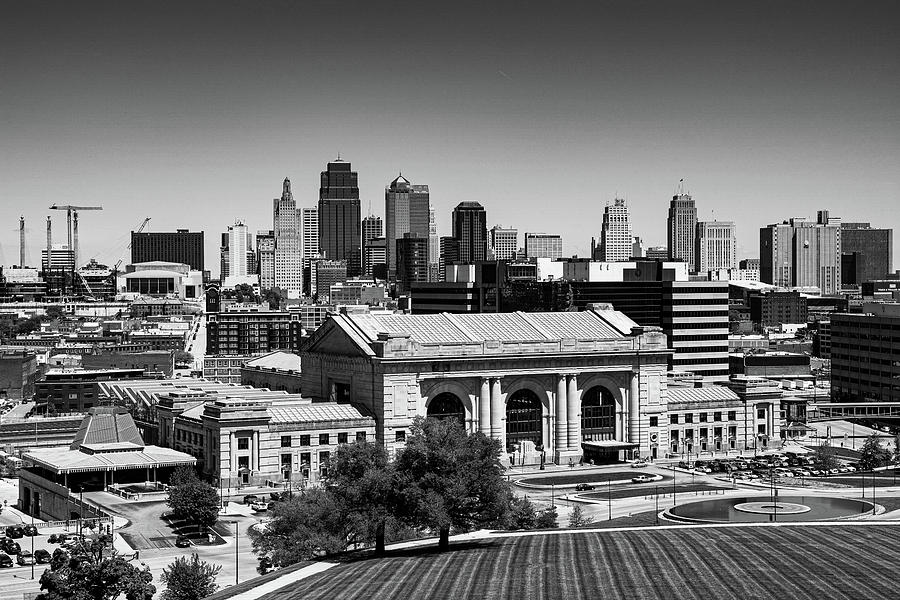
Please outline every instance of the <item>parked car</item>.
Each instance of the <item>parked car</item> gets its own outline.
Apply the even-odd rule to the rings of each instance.
[[[578,491],[587,491],[595,489],[595,486],[592,485],[587,483],[580,483],[575,486],[575,490]]]
[[[13,567],[13,561],[10,556],[4,553],[0,552],[0,568]]]
[[[39,535],[38,531],[36,526],[29,524],[23,527],[23,532],[25,536],[35,536]]]
[[[18,565],[23,566],[31,565],[35,563],[34,556],[28,551],[18,553],[17,560]]]
[[[183,535],[178,535],[175,542],[175,546],[181,548],[186,548],[191,546],[191,541],[187,536]]]
[[[50,534],[48,541],[51,543],[62,544],[71,539],[71,535],[64,533],[57,534]]]
[[[35,563],[39,564],[43,564],[50,563],[52,559],[51,554],[47,550],[43,549],[39,549],[34,552]]]
[[[254,503],[259,501],[259,499],[257,495],[253,494],[249,494],[244,497],[243,502],[246,505],[250,505]]]
[[[6,538],[2,550],[9,554],[13,554],[17,555],[21,552],[21,548],[19,544],[11,539]]]
[[[268,504],[262,501],[258,501],[251,504],[251,509],[257,512],[265,512],[268,508]]]
[[[24,532],[22,526],[7,526],[5,532],[7,537],[15,539],[24,537]]]
[[[631,479],[632,483],[646,483],[650,482],[654,480],[654,478],[648,475],[639,475]]]

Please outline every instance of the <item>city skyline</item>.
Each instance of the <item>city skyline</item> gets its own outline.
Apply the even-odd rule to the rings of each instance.
[[[81,215],[81,263],[93,257],[113,265],[144,217],[153,217],[148,231],[204,230],[207,256],[216,256],[218,233],[239,218],[252,230],[268,229],[267,207],[285,176],[291,178],[298,207],[315,207],[321,167],[340,153],[361,175],[360,202],[378,207],[383,188],[400,172],[430,185],[440,235],[449,235],[451,209],[460,202],[478,201],[494,223],[561,234],[566,255],[588,256],[591,237],[598,237],[605,203],[618,195],[627,199],[636,233],[651,247],[665,241],[665,209],[681,178],[698,205],[698,219],[735,221],[739,258],[756,257],[759,227],[794,216],[813,217],[823,207],[849,220],[898,229],[900,185],[894,174],[900,151],[900,126],[893,113],[900,97],[898,41],[890,30],[893,5],[871,2],[864,11],[840,3],[738,4],[683,2],[670,14],[651,4],[609,2],[575,5],[565,15],[540,5],[522,11],[500,3],[480,12],[475,25],[466,5],[453,5],[440,20],[415,4],[362,17],[356,6],[192,3],[182,6],[47,3],[15,6],[0,26],[4,42],[0,193],[0,263],[18,263],[17,219],[27,218],[27,262],[38,264],[47,214],[54,214],[54,243],[64,242],[64,220],[47,209],[51,203],[102,205],[105,210]],[[353,35],[334,39],[320,23],[339,18]],[[405,35],[387,42],[381,32],[401,29]],[[545,210],[549,194],[556,210]]]

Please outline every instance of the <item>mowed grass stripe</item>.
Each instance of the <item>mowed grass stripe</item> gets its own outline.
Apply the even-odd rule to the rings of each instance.
[[[716,564],[723,559],[710,548],[713,537],[700,530],[696,530],[690,538],[684,540],[674,531],[666,531],[664,536],[658,541],[664,542],[672,561],[679,565],[683,581],[681,586],[690,590],[692,597],[697,598],[721,597],[719,586],[722,577],[716,577],[713,581],[704,576],[710,563]],[[656,557],[649,557],[647,568],[651,572]],[[648,541],[653,537],[645,532],[640,536],[643,541]]]
[[[890,539],[881,536],[869,526],[838,531],[836,537],[830,537],[820,530],[811,532],[810,536],[814,546],[812,550],[825,560],[820,561],[829,568],[831,576],[821,575],[823,589],[829,589],[832,596],[839,591],[849,598],[857,598],[863,590],[867,591],[867,597],[874,598],[882,596],[897,585],[898,579],[896,572],[896,553],[893,559],[878,559],[870,553],[870,549],[896,545]]]
[[[682,596],[681,589],[683,578],[679,576],[684,559],[680,552],[680,545],[669,536],[642,535],[640,544],[646,549],[645,558],[648,567],[655,569],[659,580],[655,587],[657,597],[664,597],[668,594]],[[714,597],[723,600],[743,597],[735,592],[734,584],[731,576],[721,577],[721,582],[727,590],[727,594],[721,589],[714,589],[704,584],[702,592],[706,597],[710,597],[710,592],[714,592]],[[729,565],[728,572],[732,570],[735,565]]]
[[[649,588],[657,589],[659,583],[655,577],[647,579],[646,574],[648,556],[643,551],[646,547],[641,542],[641,536],[630,536],[619,533],[610,537],[609,541],[615,550],[615,554],[607,554],[607,560],[615,561],[612,566],[621,574],[620,580],[623,598],[631,598],[642,597],[649,593]],[[658,588],[659,593],[670,594],[674,591]],[[600,536],[601,543],[606,541],[604,536]]]
[[[814,563],[808,560],[809,555],[815,553],[820,546],[820,542],[824,546],[829,540],[820,537],[816,531],[812,531],[796,529],[775,529],[761,532],[761,536],[766,544],[777,544],[789,550],[780,555],[778,563],[773,565],[773,569],[787,574],[792,582],[796,582],[795,587],[795,596],[802,593],[803,597],[813,599],[820,598],[824,595],[830,598],[841,597],[845,591],[834,589],[834,582],[829,582],[822,574],[822,570],[814,568]]]

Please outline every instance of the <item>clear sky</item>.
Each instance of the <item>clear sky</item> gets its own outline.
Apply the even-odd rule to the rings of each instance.
[[[207,267],[218,272],[218,234],[239,217],[254,230],[272,228],[272,198],[280,195],[282,178],[290,176],[298,205],[316,205],[319,173],[339,152],[359,173],[363,210],[383,214],[384,187],[400,172],[414,183],[429,184],[441,234],[449,233],[452,206],[473,199],[487,207],[489,223],[563,234],[566,254],[588,255],[591,236],[598,237],[604,204],[617,194],[628,199],[635,231],[649,245],[664,244],[666,208],[681,177],[697,202],[701,219],[736,220],[740,257],[758,256],[758,227],[825,208],[841,218],[900,229],[900,43],[897,2],[762,1],[418,2],[52,2],[3,0],[0,23],[0,263],[18,263],[18,216],[28,219],[29,262],[36,265],[45,239],[45,217],[54,212],[55,241],[64,242],[64,214],[46,209],[52,203],[102,205],[105,211],[82,214],[82,256],[111,264],[127,255],[128,232],[149,215],[153,232],[185,227],[206,232]]]

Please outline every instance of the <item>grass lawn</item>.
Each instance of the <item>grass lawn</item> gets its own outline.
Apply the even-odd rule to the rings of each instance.
[[[450,552],[411,550],[394,553],[385,558],[353,560],[264,596],[265,600],[365,599],[369,600],[430,598],[566,599],[585,598],[637,599],[641,598],[767,600],[774,598],[815,600],[896,598],[900,580],[896,567],[896,541],[900,528],[892,526],[782,527],[675,529],[595,533],[573,533],[504,538],[454,545]]]
[[[630,471],[594,472],[568,473],[564,475],[552,476],[522,477],[521,482],[534,485],[560,485],[584,483],[597,483],[611,481],[631,480],[631,478],[640,475],[653,475],[639,470],[631,470]]]

